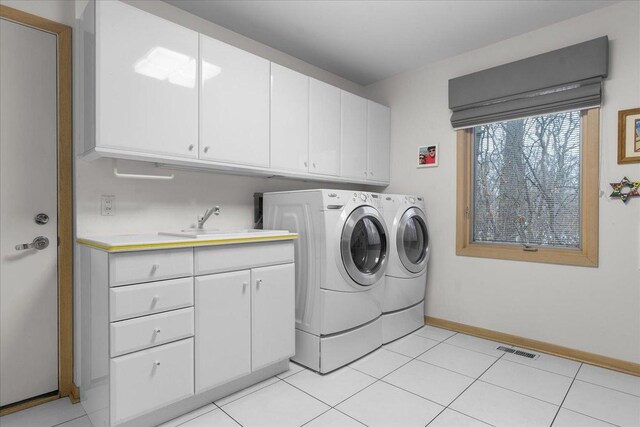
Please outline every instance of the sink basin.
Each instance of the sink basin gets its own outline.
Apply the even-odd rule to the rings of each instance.
[[[229,230],[207,229],[200,230],[196,229],[188,229],[175,232],[160,232],[157,234],[161,235],[190,238],[196,238],[219,237],[222,235],[253,234],[261,234],[265,233],[272,234],[286,234],[288,231],[278,230],[245,229],[233,229]]]

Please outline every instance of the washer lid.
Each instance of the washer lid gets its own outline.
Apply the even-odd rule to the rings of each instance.
[[[418,273],[425,269],[428,260],[429,252],[429,237],[426,222],[426,218],[422,210],[416,207],[413,207],[406,210],[400,219],[397,232],[396,239],[397,249],[400,260],[406,269],[413,273]]]
[[[384,275],[389,252],[388,233],[384,221],[377,210],[370,206],[360,206],[351,213],[345,222],[341,238],[341,257],[345,268],[350,277],[358,284],[362,286],[371,286],[380,280]]]

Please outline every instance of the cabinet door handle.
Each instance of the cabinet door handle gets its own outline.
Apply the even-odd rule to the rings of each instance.
[[[245,292],[248,285],[248,283],[247,282],[243,282],[242,287],[243,294]]]
[[[258,279],[256,282],[256,286],[259,287],[262,283],[262,279]]]
[[[161,362],[159,361],[155,361],[154,364],[157,368],[158,367],[161,365]]]
[[[305,161],[304,163],[304,167],[307,167],[308,166],[308,162]]]
[[[160,268],[160,264],[156,264],[158,263],[152,265],[151,274],[155,274],[156,271]]]
[[[155,334],[160,334],[161,330],[160,328],[156,328],[154,331]]]
[[[316,168],[316,163],[314,163],[316,162],[312,163],[313,168]]]
[[[188,147],[189,152],[190,151],[193,151],[194,147],[193,143],[192,145],[191,143]]]
[[[209,151],[209,146],[205,146],[203,150],[205,154],[206,153]]]

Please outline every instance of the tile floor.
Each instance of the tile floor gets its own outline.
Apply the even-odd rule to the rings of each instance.
[[[328,426],[427,426],[431,427],[494,426],[549,426],[562,427],[617,426],[640,427],[640,378],[544,354],[534,360],[496,350],[502,344],[432,327],[426,326],[415,333],[388,345],[336,372],[321,376],[292,363],[289,371],[166,423],[161,427],[272,426],[278,427],[295,426],[317,427]],[[0,427],[52,427],[92,427],[80,405],[72,405],[64,399],[0,418]]]

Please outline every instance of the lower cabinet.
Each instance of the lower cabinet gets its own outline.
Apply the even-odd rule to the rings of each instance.
[[[292,240],[273,242],[258,242],[180,249],[165,249],[111,253],[82,245],[80,253],[82,261],[80,315],[78,323],[82,330],[80,382],[82,404],[95,427],[148,427],[178,416],[207,397],[213,400],[281,372],[295,352],[294,252]],[[172,272],[162,279],[151,281],[147,271]]]
[[[150,349],[111,359],[110,395],[112,424],[117,424],[193,395],[193,337]]]
[[[294,264],[279,265],[260,268],[251,270],[252,282],[252,308],[251,331],[252,339],[251,360],[252,370],[256,370],[283,359],[293,356],[295,352],[295,327]]]
[[[294,264],[291,263],[232,272],[195,277],[195,333],[196,337],[195,356],[196,394],[228,382],[279,361],[290,357],[295,353]]]
[[[195,385],[196,393],[201,392],[234,379],[251,372],[251,292],[249,286],[251,275],[249,270],[195,277],[195,304],[196,308],[195,325],[197,339],[195,348],[196,378]]]

